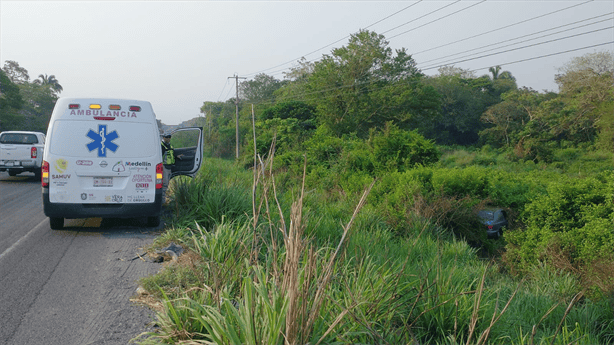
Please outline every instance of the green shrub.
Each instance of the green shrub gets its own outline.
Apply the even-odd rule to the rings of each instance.
[[[402,130],[392,123],[386,123],[386,127],[381,132],[371,131],[370,134],[369,143],[372,148],[376,162],[376,168],[378,172],[404,171],[419,165],[431,165],[439,160],[440,154],[432,141],[426,139],[416,131],[408,131]]]
[[[554,154],[553,160],[555,161],[564,162],[570,162],[575,160],[580,157],[584,150],[577,148],[571,147],[573,148],[567,148],[555,151]]]
[[[488,180],[491,170],[475,166],[471,166],[463,169],[439,169],[434,171],[432,180],[433,182],[433,189],[437,191],[441,190],[445,195],[454,197],[473,196],[481,198],[488,198]]]
[[[355,172],[361,172],[366,173],[372,176],[374,175],[377,162],[377,160],[373,153],[373,151],[366,142],[357,141],[346,147],[339,160],[337,170],[347,170]]]
[[[314,135],[304,143],[305,148],[310,164],[321,165],[329,168],[335,165],[345,145],[344,140],[341,138],[334,136],[332,132],[321,126],[316,130]]]
[[[498,170],[490,170],[488,178],[488,184],[486,194],[493,204],[503,207],[508,207],[518,211],[524,209],[525,204],[544,191],[543,184],[529,177],[525,174],[522,175]]]
[[[547,262],[552,266],[576,271],[596,260],[609,258],[614,247],[614,203],[612,196],[614,192],[614,173],[608,173],[582,179],[572,178],[562,178],[558,181],[553,181],[547,188],[547,194],[540,195],[526,205],[524,213],[525,230],[512,232],[505,235],[508,245],[506,259],[512,270],[526,272],[541,261]]]

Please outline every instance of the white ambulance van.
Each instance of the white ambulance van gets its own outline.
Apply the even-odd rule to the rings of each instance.
[[[149,102],[132,100],[95,98],[60,98],[55,105],[48,128],[44,151],[42,171],[42,186],[44,214],[49,217],[51,229],[64,228],[64,219],[97,217],[108,218],[131,218],[142,217],[147,219],[147,226],[154,227],[159,225],[161,209],[165,191],[164,187],[168,181],[164,181],[161,135],[152,106]],[[195,176],[202,162],[203,131],[199,126],[175,130],[171,143],[175,149],[175,156],[181,156],[171,168],[169,179],[178,175]]]

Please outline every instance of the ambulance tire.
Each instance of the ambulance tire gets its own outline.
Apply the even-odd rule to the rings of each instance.
[[[64,218],[51,217],[49,218],[50,228],[53,230],[62,230],[64,225]]]
[[[158,227],[160,223],[160,216],[150,216],[152,217],[147,217],[147,227]]]

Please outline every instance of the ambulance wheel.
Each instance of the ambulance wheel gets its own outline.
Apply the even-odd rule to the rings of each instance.
[[[62,230],[63,228],[64,222],[64,218],[51,217],[49,218],[50,228],[53,230]]]
[[[9,176],[15,176],[19,173],[15,170],[13,170],[9,169],[8,172]]]
[[[160,216],[154,216],[150,217],[147,217],[147,227],[158,227],[160,223]]]

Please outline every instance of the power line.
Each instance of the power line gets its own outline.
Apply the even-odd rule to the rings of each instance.
[[[553,30],[567,26],[583,22],[589,20],[605,16],[609,16],[614,13],[609,13],[607,14],[598,16],[567,24],[548,29],[525,35],[491,44],[471,49],[441,57],[421,62],[421,64],[425,64],[430,62],[443,59],[454,56],[488,47],[499,45],[508,42],[517,40],[522,38],[532,36],[541,33]],[[522,43],[537,39],[546,37],[560,33],[577,29],[581,28],[586,26],[593,25],[606,21],[610,21],[611,18],[591,23],[560,31],[546,35],[515,43],[508,45],[495,48],[498,49]]]
[[[390,39],[394,38],[412,31],[425,26],[433,23],[442,19],[450,16],[468,9],[472,7],[476,6],[486,1],[487,0],[483,0],[479,2],[462,9],[449,14],[431,21],[419,26],[406,31],[393,36],[388,39]]]
[[[359,83],[355,83],[334,87],[313,91],[307,92],[300,94],[287,97],[281,97],[276,99],[276,101],[280,101],[291,100],[299,99],[303,97],[326,92],[331,91],[352,87],[375,83],[380,81],[383,79],[378,79]],[[508,62],[502,63],[499,65],[509,65],[544,58],[576,51],[597,47],[610,44],[614,44],[614,41],[602,43],[558,52],[524,59]],[[488,66],[468,71],[473,72],[488,68],[493,66]],[[271,101],[267,101],[265,102],[261,102],[256,104],[263,104],[274,103]],[[437,68],[435,67],[428,67],[430,68],[422,69],[422,71]]]
[[[584,2],[538,16],[492,30],[476,35],[442,45],[412,54],[415,55],[467,40],[494,32],[540,18],[556,13],[567,10],[571,8],[583,5],[587,3],[595,1],[596,0],[588,0]],[[483,0],[479,2],[429,22],[401,33],[400,33],[388,38],[391,39],[425,26],[480,4],[487,0]],[[462,0],[457,0],[453,2],[403,24],[382,32],[384,34],[423,18],[455,4]],[[370,27],[403,11],[421,2],[421,0],[374,23],[366,27],[366,28]],[[304,55],[307,56],[346,39],[351,36],[347,36],[321,48]],[[262,72],[270,70],[287,64],[296,61],[296,59],[287,62],[261,71]],[[286,69],[274,71],[273,73],[283,71]],[[261,73],[259,72],[256,73],[248,74],[250,76],[254,74]]]
[[[381,33],[384,34],[394,30],[398,28],[406,25],[425,17],[429,15],[437,12],[455,4],[461,1],[459,0],[439,8],[426,14],[412,20],[408,22],[402,24],[398,26],[383,32]]]
[[[609,27],[603,28],[582,33],[555,39],[533,44],[516,48],[506,50],[499,52],[483,55],[469,59],[461,60],[443,64],[434,65],[423,68],[424,71],[429,69],[436,68],[449,65],[478,59],[491,56],[509,52],[513,51],[527,48],[553,42],[575,37],[587,34],[614,28],[614,25]]]
[[[462,0],[457,0],[450,4],[446,5],[410,21],[389,30],[383,32],[382,34],[384,34],[391,31],[420,19],[444,9],[457,3]],[[482,1],[447,15],[439,18],[427,23],[407,31],[398,35],[404,34],[408,32],[427,25],[465,10],[482,3],[487,0],[482,0]],[[370,27],[403,11],[423,1],[421,0],[396,12],[364,28],[366,29]],[[325,48],[348,38],[350,35],[343,38],[324,47],[314,51],[304,56],[309,55]],[[270,68],[262,71],[266,71],[278,67],[285,65],[288,63],[296,61],[295,59],[288,62]],[[285,69],[273,71],[274,75],[278,72],[284,71]],[[311,62],[317,60],[316,59],[308,61]],[[397,35],[392,37],[399,36]]]
[[[476,35],[452,42],[432,48],[413,54],[413,55],[426,52],[481,36],[511,27],[560,12],[595,1],[596,0],[589,0],[584,2],[524,20],[492,30]],[[522,36],[512,39],[470,50],[471,51],[495,45],[499,45],[505,42],[517,40],[521,38],[529,36],[582,22],[588,20],[605,16],[611,14],[606,14],[564,25],[553,28]],[[604,43],[596,45],[569,50],[516,61],[507,64],[512,64],[575,51],[603,45],[610,43]],[[544,42],[486,55],[455,62],[454,63],[469,61],[479,59],[487,56],[494,55],[542,44],[550,43],[557,40],[552,40]],[[480,2],[464,8],[455,12],[439,18],[405,32],[396,35],[390,38],[393,38],[447,17],[482,3],[486,0]],[[301,97],[313,94],[325,92],[336,89],[354,86],[363,83],[342,86],[323,90],[315,91],[298,95],[295,97]],[[396,12],[366,27],[367,28],[377,24],[417,4],[423,0],[421,0]],[[343,38],[308,54],[309,55],[341,41],[351,36],[347,36]],[[558,40],[582,35],[593,32],[609,29],[607,28],[597,30],[580,34],[557,39]],[[386,31],[383,33],[389,32],[423,17],[421,17]],[[296,60],[291,61],[263,70],[265,71],[285,65]],[[437,60],[464,53],[465,52],[461,52],[429,61]],[[459,2],[459,0],[430,13],[430,14]],[[429,70],[440,66],[430,66],[421,70]],[[574,28],[575,29],[597,23],[592,23]],[[551,35],[546,35],[538,38],[542,38]],[[522,43],[517,41],[514,45]],[[564,30],[557,33],[559,33],[570,30]],[[285,71],[285,69],[274,72]]]
[[[352,35],[348,35],[334,42],[299,57],[278,65],[262,70],[258,72],[247,74],[247,76],[251,76],[279,67],[292,63],[296,61],[302,57],[305,57],[324,49],[335,44],[344,40],[350,37]],[[365,29],[371,27],[404,11],[414,6],[423,1],[424,0],[420,0],[396,12],[365,27]],[[457,0],[457,2],[459,1],[461,0]]]
[[[228,84],[228,78],[226,82],[224,85],[224,87],[221,92],[217,99],[217,101],[218,103],[225,89]]]
[[[232,89],[231,87],[226,95],[226,98],[227,100],[230,93],[232,90]]]
[[[494,32],[507,28],[515,26],[524,23],[556,13],[563,11],[595,1],[596,0],[589,0],[582,3],[574,5],[561,9],[541,15],[534,17],[518,22],[508,25],[495,29],[482,33],[449,43],[425,50],[411,54],[414,56],[419,54],[437,49],[457,43],[481,36]]]
[[[423,1],[424,0],[420,0],[408,6],[386,17],[364,28],[366,29],[379,23],[394,16],[395,15],[412,7]]]
[[[544,32],[550,31],[555,29],[579,23],[589,20],[606,16],[609,16],[613,13],[610,13],[598,16],[597,16],[579,21],[544,30],[534,33],[518,37],[500,42],[489,45],[484,46],[438,58],[429,60],[421,63],[423,65],[429,62],[438,60],[468,52],[491,46],[500,44],[511,41],[517,40],[524,37],[530,36]],[[560,31],[552,34],[546,35],[539,37],[496,48],[499,49],[510,46],[549,36],[567,31],[574,30],[585,26],[592,25],[605,21],[609,21],[611,19],[604,19],[606,20],[599,21],[592,23],[576,27],[571,29],[565,30]],[[442,63],[437,65],[437,67],[442,65],[446,65],[473,60],[472,58],[467,60],[448,62]],[[502,53],[524,48],[532,46],[530,45],[510,50],[500,52]],[[537,18],[560,11],[565,10],[563,9],[555,11],[531,19]],[[557,40],[551,40],[534,45],[536,45],[548,43]],[[470,7],[468,7],[463,9],[448,15],[448,16],[461,11]],[[573,37],[578,35],[574,35],[561,38],[561,39]],[[469,57],[476,54],[471,54],[464,57]],[[274,72],[280,72],[286,69],[282,69]],[[475,58],[476,59],[483,57],[490,56],[488,55]],[[435,66],[428,66],[429,69]],[[600,31],[605,29],[595,30]],[[432,21],[426,24],[434,22]],[[488,52],[488,50],[482,52]],[[436,12],[434,11],[429,13]],[[476,5],[480,3],[474,4]],[[522,21],[521,23],[526,21]],[[591,31],[590,33],[595,31]]]
[[[573,49],[555,53],[548,54],[531,58],[530,58],[503,63],[500,65],[509,65],[528,61],[562,54],[581,50],[585,49],[592,48],[609,44],[614,44],[614,41],[609,41],[611,42],[607,42],[589,46],[587,46],[580,48]],[[487,66],[489,67],[484,67],[472,70],[469,72],[474,72],[480,70],[492,67],[493,66]]]

